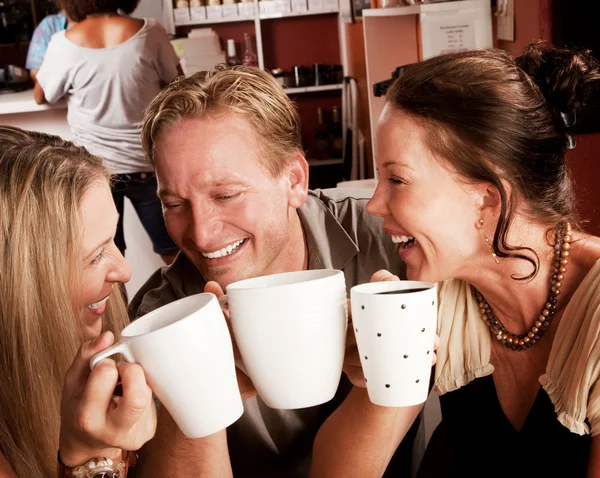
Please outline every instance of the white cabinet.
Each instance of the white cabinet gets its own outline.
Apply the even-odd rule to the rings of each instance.
[[[468,0],[440,3],[434,3],[392,8],[363,10],[364,41],[368,88],[369,115],[373,150],[373,161],[375,161],[375,126],[385,103],[384,97],[374,97],[372,84],[389,79],[396,67],[413,63],[441,54],[454,51],[489,48],[493,47],[492,36],[491,0]]]

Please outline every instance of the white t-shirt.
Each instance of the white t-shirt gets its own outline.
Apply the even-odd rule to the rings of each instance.
[[[140,134],[144,110],[160,90],[160,82],[169,82],[176,77],[179,60],[163,28],[154,19],[144,19],[144,25],[133,37],[115,47],[96,49],[80,47],[70,42],[63,31],[55,34],[51,39],[37,78],[48,102],[53,103],[66,96],[68,103],[68,121],[76,143],[87,148],[90,152],[104,159],[113,173],[129,173],[150,171],[151,167],[146,163],[141,145]]]

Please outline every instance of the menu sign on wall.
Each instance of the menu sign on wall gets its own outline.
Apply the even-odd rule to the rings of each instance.
[[[422,49],[423,59],[427,59],[432,57],[449,53],[466,51],[478,48],[476,33],[476,18],[470,14],[455,13],[451,15],[421,15],[422,41]]]

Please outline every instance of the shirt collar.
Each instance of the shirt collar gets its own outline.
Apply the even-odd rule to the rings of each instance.
[[[308,269],[317,269],[330,268],[339,270],[344,268],[349,261],[358,254],[359,248],[340,223],[337,218],[321,199],[309,193],[306,203],[297,211],[303,226],[307,243],[308,257]]]

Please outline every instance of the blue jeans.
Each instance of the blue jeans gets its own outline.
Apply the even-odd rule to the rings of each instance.
[[[112,193],[119,216],[115,242],[120,251],[124,253],[126,246],[123,230],[124,198],[129,198],[153,244],[153,251],[162,256],[176,254],[179,250],[168,234],[164,221],[161,203],[157,195],[157,183],[155,174],[151,172],[142,172],[144,173],[118,174],[112,176]]]

